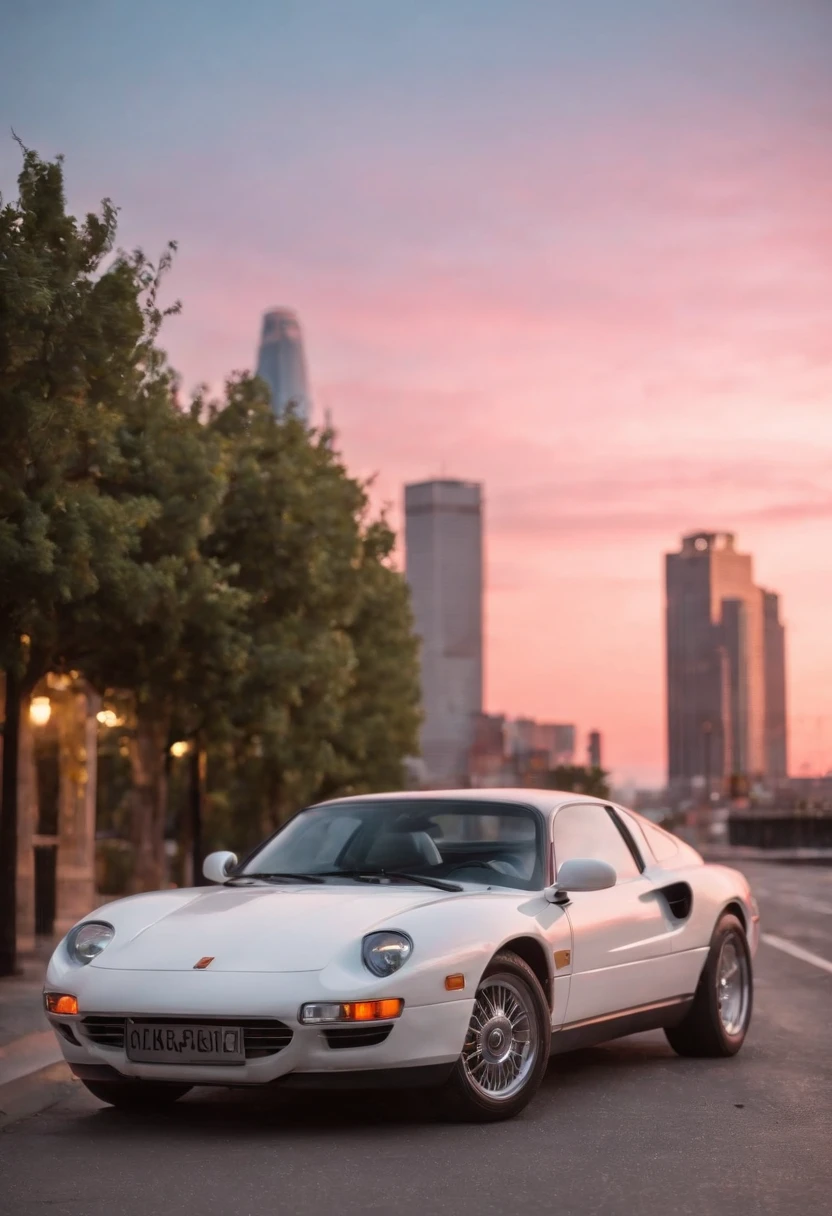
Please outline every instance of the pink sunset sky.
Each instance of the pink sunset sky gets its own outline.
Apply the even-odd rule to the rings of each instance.
[[[318,421],[330,409],[350,469],[376,477],[374,495],[399,525],[403,482],[441,475],[477,480],[485,486],[487,534],[487,709],[575,723],[604,733],[606,762],[619,781],[660,782],[665,764],[662,556],[685,530],[727,528],[754,557],[758,582],[780,592],[787,629],[792,772],[832,769],[832,9],[820,0],[596,4],[452,2],[400,7],[373,2],[227,6],[188,0],[169,9],[155,0],[142,7],[57,12],[47,27],[20,11],[0,59],[1,116],[43,154],[65,152],[69,199],[78,210],[109,194],[122,206],[122,240],[154,251],[172,236],[181,246],[170,288],[185,307],[165,332],[169,350],[187,388],[253,365],[261,311],[288,305],[302,318]],[[17,168],[11,142],[1,160],[4,194]]]

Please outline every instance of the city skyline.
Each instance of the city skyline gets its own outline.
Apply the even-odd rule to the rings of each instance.
[[[57,6],[44,23],[29,5],[10,11],[0,56],[0,111],[26,143],[46,154],[64,153],[69,202],[78,215],[107,195],[120,207],[119,244],[155,255],[173,238],[180,248],[162,296],[183,301],[183,315],[166,320],[161,338],[187,389],[252,364],[255,318],[278,290],[314,336],[311,385],[319,417],[332,408],[348,467],[361,477],[379,473],[371,493],[401,529],[400,486],[448,470],[489,486],[485,708],[592,723],[604,733],[605,764],[623,777],[659,783],[666,767],[661,555],[683,531],[735,529],[756,558],[758,581],[787,597],[792,772],[832,766],[832,644],[828,632],[832,449],[829,262],[832,180],[830,6],[708,1],[694,7],[602,0],[590,9],[521,2],[511,13],[495,4],[428,4],[401,17],[382,4],[359,0],[349,15],[319,0],[280,12],[256,0],[242,12],[149,0],[140,11],[121,7],[104,21]],[[3,197],[13,197],[19,158],[9,136],[0,169]],[[147,38],[156,43],[153,92],[141,86]]]

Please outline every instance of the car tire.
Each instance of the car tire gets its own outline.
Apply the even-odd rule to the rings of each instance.
[[[478,986],[471,1020],[462,1053],[441,1093],[443,1111],[455,1119],[472,1122],[493,1122],[513,1117],[527,1105],[540,1085],[548,1064],[551,1044],[551,1017],[548,1003],[537,977],[525,961],[509,951],[497,953],[486,968]]]
[[[750,1024],[753,1004],[753,977],[751,956],[744,927],[735,915],[726,912],[718,921],[691,1008],[678,1025],[664,1029],[668,1042],[677,1054],[687,1057],[728,1057],[736,1054],[742,1046]]]
[[[82,1081],[86,1088],[94,1097],[120,1110],[139,1112],[151,1112],[171,1105],[188,1092],[193,1087],[165,1082],[158,1082],[138,1080],[125,1080],[123,1081]]]

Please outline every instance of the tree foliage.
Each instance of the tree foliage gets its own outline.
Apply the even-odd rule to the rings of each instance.
[[[116,210],[107,199],[99,212],[80,222],[66,212],[61,162],[47,163],[25,148],[17,201],[0,204],[0,662],[6,673],[0,854],[0,973],[14,970],[18,736],[21,699],[53,662],[60,649],[58,618],[64,606],[80,602],[97,590],[101,570],[120,560],[131,544],[146,505],[140,502],[118,503],[101,491],[101,481],[114,458],[121,410],[141,380],[155,302],[146,298],[155,273],[141,254],[116,256],[105,264],[114,247]]]
[[[188,410],[179,406],[177,380],[157,342],[166,311],[158,301],[174,246],[154,265],[140,252],[116,253],[116,208],[106,199],[99,212],[78,221],[66,211],[62,167],[24,149],[18,200],[0,207],[0,661],[7,678],[3,786],[0,970],[13,968],[17,734],[21,699],[47,670],[76,671],[123,708],[131,771],[129,822],[134,851],[133,889],[157,886],[165,879],[164,842],[171,829],[168,801],[169,747],[174,738],[190,739],[198,773],[207,754],[209,796],[233,844],[276,824],[301,804],[329,794],[401,785],[404,757],[416,752],[419,720],[418,660],[406,585],[390,562],[395,538],[384,520],[369,513],[367,487],[348,475],[330,432],[312,433],[296,417],[274,418],[263,384],[243,374],[232,377],[220,402],[198,393]]]
[[[401,577],[385,564],[394,539],[384,523],[368,519],[366,488],[347,474],[328,432],[312,437],[297,418],[276,421],[260,381],[235,376],[227,385],[225,402],[211,406],[209,427],[225,443],[230,482],[207,550],[226,568],[237,568],[231,583],[249,596],[247,623],[250,646],[248,669],[231,717],[236,747],[236,778],[248,792],[249,834],[271,829],[304,802],[337,790],[377,788],[384,774],[400,785],[403,758],[417,749],[419,685],[407,590]]]
[[[550,770],[541,783],[544,788],[579,793],[598,798],[610,798],[609,774],[601,768],[575,765],[562,765]]]

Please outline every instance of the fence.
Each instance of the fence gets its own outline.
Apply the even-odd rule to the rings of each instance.
[[[728,838],[731,845],[769,849],[832,849],[832,810],[807,811],[793,812],[773,809],[732,812],[728,821]]]

